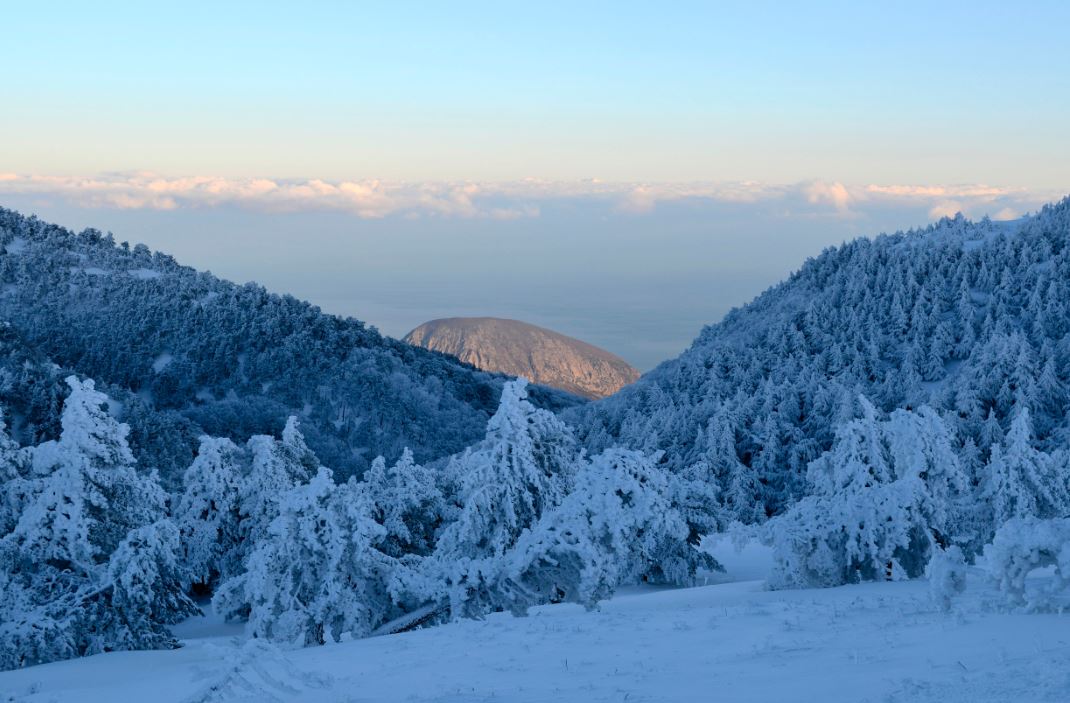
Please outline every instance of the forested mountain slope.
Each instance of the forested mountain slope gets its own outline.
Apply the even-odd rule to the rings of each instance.
[[[360,321],[323,314],[317,307],[288,296],[273,295],[257,284],[236,285],[184,266],[141,245],[116,244],[111,236],[92,229],[78,233],[0,208],[0,318],[11,325],[6,335],[34,354],[105,384],[113,398],[125,388],[140,398],[128,412],[165,413],[169,423],[181,425],[173,463],[157,448],[163,474],[186,468],[200,431],[243,441],[255,433],[279,433],[289,414],[299,415],[308,444],[342,476],[361,471],[379,454],[394,459],[408,446],[421,461],[454,453],[481,435],[486,422],[496,406],[504,378],[380,335]],[[30,443],[55,436],[42,423],[59,423],[55,412],[29,427],[14,427],[21,442]],[[536,387],[533,400],[554,409],[578,401],[572,397]],[[132,426],[132,444],[143,427],[129,413],[121,418]],[[65,393],[58,370],[50,381],[55,395]],[[9,395],[30,392],[16,387]]]
[[[9,323],[0,323],[0,404],[3,408],[3,421],[9,433],[21,445],[31,445],[57,438],[61,430],[61,410],[70,390],[63,380],[73,372],[56,364],[25,343]],[[182,470],[192,462],[201,428],[176,410],[158,410],[150,406],[143,397],[121,387],[104,383],[99,386],[109,397],[110,409],[130,426],[129,445],[144,473],[159,468],[164,484],[171,490],[178,486]]]
[[[861,414],[859,393],[885,411],[928,404],[950,425],[958,454],[976,484],[981,479],[993,445],[1002,441],[1013,419],[1026,409],[1032,445],[1048,452],[1067,447],[1070,356],[1070,198],[1025,219],[1006,223],[947,218],[925,229],[858,240],[825,251],[785,281],[703,330],[687,352],[665,363],[610,398],[564,413],[593,452],[615,445],[664,450],[670,467],[719,485],[725,506],[746,521],[777,513],[810,490],[806,480],[807,465],[832,446],[836,428]]]

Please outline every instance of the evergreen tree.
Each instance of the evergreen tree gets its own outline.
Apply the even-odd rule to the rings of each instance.
[[[110,621],[124,646],[133,649],[175,648],[179,645],[166,626],[200,612],[186,594],[187,568],[180,561],[181,548],[179,531],[171,521],[164,519],[131,531],[110,556],[107,566],[107,581],[111,587],[110,599],[100,604],[97,622]]]
[[[30,479],[31,452],[20,448],[8,435],[6,425],[0,413],[0,492],[0,536],[5,535],[13,529],[28,502],[32,499],[36,483]]]
[[[35,449],[33,457],[34,474],[41,476],[35,497],[27,506],[9,537],[35,559],[86,575],[97,565],[104,562],[131,530],[154,521],[163,515],[165,495],[154,477],[141,477],[134,468],[134,460],[126,441],[128,427],[111,418],[106,409],[107,397],[94,389],[93,380],[80,381],[73,375],[66,380],[72,390],[63,408],[61,438],[57,441],[44,443]]]
[[[553,601],[575,601],[589,608],[611,595],[619,584],[644,580],[681,585],[691,584],[699,568],[718,568],[712,557],[687,543],[688,527],[682,515],[673,507],[671,479],[657,467],[655,460],[636,451],[610,450],[587,462],[577,475],[575,490],[557,507],[545,514],[532,529],[524,533],[508,557],[506,570],[494,590],[497,608],[524,612],[528,606]]]
[[[494,582],[502,567],[503,557],[524,530],[529,528],[548,510],[556,506],[569,491],[578,454],[571,430],[552,414],[534,407],[526,399],[526,380],[520,379],[506,383],[498,410],[488,423],[485,440],[452,460],[447,470],[455,479],[459,492],[459,513],[454,521],[444,527],[433,558],[423,567],[434,573],[424,583],[425,595],[432,597],[443,590],[449,594],[450,611],[454,617],[480,615],[495,607]]]
[[[248,559],[246,572],[223,584],[212,602],[219,612],[249,611],[249,628],[254,635],[294,646],[318,644],[367,635],[387,614],[391,605],[385,583],[388,562],[373,546],[383,537],[384,528],[375,522],[365,499],[349,485],[336,486],[327,468],[321,468],[311,481],[287,490],[280,498],[279,513]]]
[[[405,450],[399,460],[388,469],[382,456],[375,459],[359,486],[369,504],[373,517],[386,531],[378,548],[393,558],[399,558],[406,554],[429,555],[434,547],[436,531],[443,522],[446,509],[445,500],[438,486],[433,472],[415,462],[411,451]]]
[[[11,532],[0,540],[0,664],[15,667],[112,650],[176,646],[165,626],[196,610],[182,592],[186,576],[176,557],[178,534],[171,522],[162,521],[165,495],[154,474],[139,476],[126,439],[128,428],[108,415],[106,395],[96,391],[92,381],[66,378],[71,391],[63,406],[61,438],[34,447],[31,495]]]
[[[887,421],[878,420],[874,407],[862,398],[863,416],[839,429],[832,449],[810,465],[810,479],[815,492],[769,523],[765,536],[774,548],[775,566],[771,584],[781,587],[833,586],[858,580],[900,579],[921,576],[935,546],[945,545],[957,526],[959,496],[966,488],[966,479],[960,468],[945,425],[932,409],[922,408],[916,413],[897,409]]]
[[[1028,517],[1043,518],[1063,517],[1070,514],[1070,481],[1063,467],[1056,464],[1052,457],[1034,448],[1030,412],[1023,406],[1014,419],[1004,443],[993,446],[987,469],[988,479],[984,494],[991,517],[990,533],[1009,519]]]
[[[240,522],[242,542],[252,547],[267,536],[270,524],[279,515],[281,498],[297,485],[307,482],[315,473],[318,462],[305,443],[295,417],[290,417],[287,423],[281,441],[267,435],[258,435],[249,439],[247,446],[250,456],[250,468],[242,483],[239,499],[241,518]]]
[[[177,499],[173,512],[174,518],[181,532],[183,560],[194,582],[204,584],[212,584],[218,579],[233,576],[240,570],[239,555],[242,477],[244,458],[240,449],[228,439],[202,436],[196,458],[183,476],[184,491]]]

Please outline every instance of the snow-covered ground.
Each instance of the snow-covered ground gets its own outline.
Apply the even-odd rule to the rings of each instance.
[[[993,613],[986,602],[992,595],[979,571],[970,572],[968,589],[948,615],[933,608],[925,581],[857,585],[823,590],[766,591],[761,580],[769,558],[761,548],[751,547],[738,555],[723,547],[716,551],[736,579],[692,589],[630,589],[591,613],[569,604],[536,608],[527,619],[501,615],[403,634],[286,652],[262,642],[243,640],[240,628],[197,617],[178,628],[186,646],[178,651],[115,653],[0,674],[0,701],[115,702],[343,701],[530,702],[665,701],[971,701],[1070,701],[1070,616]]]

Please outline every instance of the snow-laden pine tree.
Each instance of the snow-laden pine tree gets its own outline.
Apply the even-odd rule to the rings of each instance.
[[[809,477],[813,493],[770,522],[766,534],[774,549],[775,567],[770,583],[777,587],[832,586],[859,580],[897,579],[921,576],[935,546],[944,545],[955,530],[961,491],[966,491],[966,479],[959,466],[946,425],[933,410],[923,407],[916,412],[896,410],[887,421],[879,419],[873,406],[862,398],[863,416],[839,428],[833,448],[810,465]]]
[[[71,391],[63,406],[61,438],[34,447],[30,496],[13,529],[0,542],[0,589],[4,597],[0,605],[0,660],[8,668],[117,649],[131,649],[174,645],[174,640],[166,633],[165,625],[195,610],[182,591],[186,576],[174,554],[179,541],[171,523],[154,524],[164,516],[165,496],[154,475],[139,475],[126,440],[128,428],[107,414],[107,396],[95,390],[93,381],[66,378]]]
[[[368,502],[373,518],[386,530],[379,549],[391,557],[399,558],[407,554],[428,556],[434,548],[436,531],[443,522],[446,509],[445,500],[432,471],[414,462],[412,452],[406,449],[399,460],[388,468],[383,457],[376,458],[358,486]]]
[[[452,459],[447,470],[457,490],[458,513],[456,518],[443,528],[434,555],[421,566],[421,578],[411,584],[426,600],[447,598],[452,617],[477,616],[498,608],[498,597],[493,592],[494,584],[503,565],[503,557],[524,530],[530,527],[548,510],[556,506],[570,490],[579,453],[570,428],[551,413],[534,407],[527,399],[527,380],[519,379],[505,384],[497,411],[488,422],[485,439]]]
[[[557,507],[545,513],[533,527],[522,534],[515,548],[506,556],[507,567],[494,588],[498,608],[522,612],[532,605],[555,601],[575,601],[589,608],[611,595],[619,584],[645,580],[682,585],[690,584],[699,568],[716,568],[716,561],[687,542],[689,527],[681,512],[674,507],[672,478],[657,466],[657,459],[637,451],[615,449],[604,452],[583,465],[575,477],[575,488]]]
[[[155,479],[138,474],[126,438],[129,428],[111,417],[107,410],[107,396],[95,390],[93,380],[80,381],[73,375],[66,380],[72,390],[63,407],[61,438],[36,446],[33,456],[33,473],[40,477],[33,500],[27,505],[9,538],[34,559],[75,573],[88,574],[111,554],[131,530],[153,522],[163,515],[166,496]]]
[[[1033,445],[1034,439],[1029,409],[1022,407],[1015,416],[1003,444],[993,444],[986,472],[987,480],[983,494],[991,518],[988,537],[1010,518],[1060,518],[1070,515],[1070,477],[1061,461],[1063,454],[1052,456],[1036,449]]]
[[[212,602],[217,611],[230,613],[248,610],[250,631],[255,635],[293,646],[319,644],[368,635],[387,615],[392,605],[385,584],[389,566],[388,559],[374,547],[386,531],[372,518],[370,506],[353,484],[335,485],[329,470],[322,467],[310,481],[291,488],[278,497],[279,511],[266,534],[260,537],[246,563],[246,571],[221,585]]]
[[[250,456],[250,468],[243,480],[239,499],[241,516],[241,541],[244,545],[243,553],[252,548],[262,539],[267,536],[270,524],[279,515],[281,498],[297,485],[307,482],[318,470],[319,462],[305,443],[296,418],[291,416],[287,421],[281,440],[267,435],[252,436],[246,445]]]
[[[186,595],[188,572],[185,564],[181,562],[180,533],[171,520],[165,519],[130,531],[110,557],[107,566],[107,581],[111,589],[108,600],[98,602],[98,622],[110,620],[125,648],[136,649],[167,648],[178,646],[176,640],[166,627],[200,611]]]
[[[704,457],[697,466],[693,465],[683,472],[686,478],[699,479],[694,470],[703,466],[709,467],[709,474],[704,477],[707,491],[717,495],[717,500],[707,502],[707,510],[712,513],[718,501],[727,517],[750,524],[764,519],[763,492],[756,469],[743,464],[738,457],[735,425],[736,421],[726,403],[722,405],[710,420],[701,438],[706,448]],[[716,524],[720,522],[712,514],[709,523]]]
[[[243,484],[243,467],[247,457],[230,439],[202,436],[196,458],[183,475],[183,493],[178,496],[173,509],[173,517],[180,530],[184,563],[193,582],[208,585],[237,574],[241,568],[239,545],[242,536],[240,529],[241,508],[240,501]]]
[[[714,470],[706,461],[701,460],[675,474],[667,474],[670,482],[673,507],[678,510],[688,525],[688,542],[698,546],[703,536],[720,531],[735,515],[723,507],[719,485],[714,476]],[[660,458],[662,453],[656,453]]]

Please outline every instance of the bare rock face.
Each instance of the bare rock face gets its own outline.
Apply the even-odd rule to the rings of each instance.
[[[592,399],[606,397],[639,378],[639,372],[620,358],[597,347],[553,331],[515,320],[485,317],[472,318],[445,318],[424,323],[406,335],[404,341],[414,345],[450,354],[481,369],[526,377],[533,382],[563,390]]]

